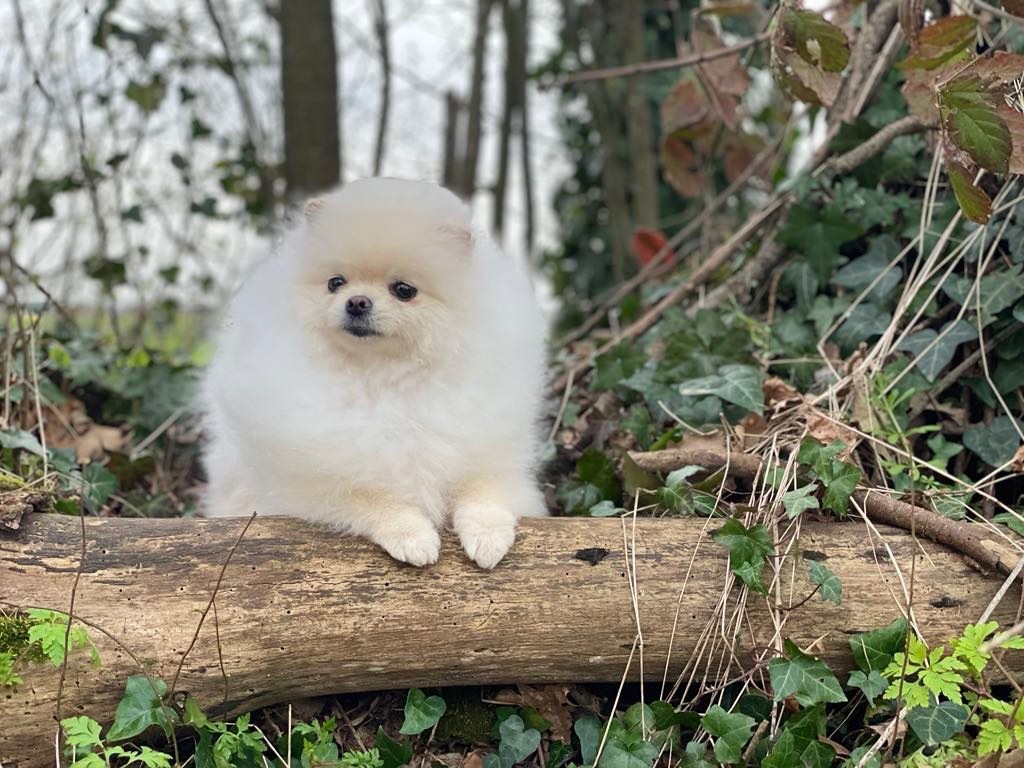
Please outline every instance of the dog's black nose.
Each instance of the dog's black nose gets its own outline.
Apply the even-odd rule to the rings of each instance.
[[[346,303],[346,308],[347,314],[353,317],[360,317],[369,313],[373,305],[372,300],[365,296],[353,296],[348,299]]]

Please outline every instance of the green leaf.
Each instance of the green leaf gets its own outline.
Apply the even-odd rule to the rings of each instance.
[[[762,387],[765,377],[763,372],[752,366],[736,364],[728,364],[720,367],[717,374],[690,380],[680,385],[677,392],[684,396],[713,395],[757,414],[762,414],[764,398]]]
[[[90,749],[94,747],[102,747],[101,732],[101,724],[86,716],[77,716],[63,719],[60,724],[65,736],[67,745],[72,747]]]
[[[873,706],[876,698],[880,696],[889,686],[889,681],[876,670],[872,670],[868,675],[860,670],[854,670],[850,675],[848,682],[848,686],[860,689],[864,694],[870,704]]]
[[[846,697],[838,681],[824,662],[804,653],[788,639],[784,644],[786,657],[772,659],[769,663],[769,675],[776,702],[793,695],[802,706],[811,706],[820,702],[833,703],[846,701]]]
[[[840,246],[860,236],[863,231],[862,227],[846,217],[842,211],[834,206],[821,207],[808,204],[797,204],[791,210],[785,226],[780,232],[780,241],[805,257],[821,284],[828,281],[838,260]]]
[[[539,732],[534,729],[526,729],[522,718],[516,715],[512,715],[501,722],[499,729],[500,740],[499,747],[499,757],[504,768],[511,768],[523,761],[535,752],[540,745],[541,737]]]
[[[737,763],[741,761],[743,748],[750,739],[755,723],[754,719],[745,715],[737,713],[730,713],[718,705],[713,705],[704,716],[702,720],[702,725],[705,731],[712,736],[716,737],[714,748],[715,756],[723,763]]]
[[[677,726],[686,731],[696,731],[700,726],[700,716],[691,711],[680,711],[667,702],[663,701],[655,701],[649,706],[654,718],[654,729],[658,731],[665,731],[672,727]]]
[[[988,194],[974,183],[974,175],[965,166],[958,162],[951,161],[947,158],[947,172],[954,195],[965,216],[971,221],[983,225],[989,221],[992,211],[992,202]]]
[[[166,86],[160,75],[155,75],[150,82],[145,84],[132,80],[125,89],[125,97],[134,102],[146,113],[150,113],[156,110],[162,102],[166,94]]]
[[[892,661],[896,653],[902,652],[905,646],[909,624],[905,618],[899,617],[883,628],[851,636],[849,642],[854,661],[859,669],[866,673],[884,670]]]
[[[584,765],[593,765],[596,758],[601,736],[602,728],[601,723],[595,716],[587,715],[576,720],[574,724],[574,730],[580,743],[582,760]]]
[[[864,302],[854,307],[844,321],[835,331],[834,337],[844,350],[853,350],[862,342],[867,342],[883,334],[888,328],[892,320],[892,314],[875,303],[871,302]]]
[[[547,762],[545,768],[560,768],[568,762],[571,758],[573,753],[571,748],[562,741],[552,740],[549,745]]]
[[[976,424],[969,427],[963,433],[963,444],[985,462],[991,466],[998,467],[1011,460],[1021,443],[1020,436],[1013,423],[1008,416],[1000,416],[987,425],[983,424]]]
[[[811,509],[819,509],[819,504],[818,499],[814,495],[818,489],[818,484],[811,483],[786,493],[782,497],[782,502],[788,518],[792,519],[800,515],[803,511]]]
[[[898,243],[889,235],[883,234],[873,240],[869,251],[840,268],[832,279],[833,284],[843,287],[859,294],[870,285],[885,271],[868,296],[881,300],[903,281],[903,273],[897,265],[889,269],[889,264],[901,249]]]
[[[86,466],[81,475],[85,483],[84,494],[86,499],[94,509],[101,507],[118,488],[117,477],[101,465],[94,462]]]
[[[107,741],[121,741],[135,737],[154,725],[159,726],[170,739],[175,712],[161,703],[167,687],[162,680],[156,678],[150,679],[141,675],[135,675],[128,678],[124,694],[116,710],[114,720],[107,733]]]
[[[855,465],[842,461],[833,460],[827,473],[821,475],[820,478],[826,489],[823,503],[824,507],[842,515],[846,513],[849,499],[861,477],[860,472]]]
[[[401,742],[393,740],[388,736],[382,727],[378,727],[374,745],[377,750],[382,762],[382,768],[399,768],[410,763],[414,754],[411,747]]]
[[[916,357],[934,342],[933,346],[921,356],[917,363],[917,367],[929,382],[934,382],[951,361],[957,349],[962,343],[977,339],[977,328],[962,319],[951,321],[939,333],[933,329],[925,329],[909,336],[900,344],[898,348],[909,352]]]
[[[912,709],[906,714],[907,723],[920,740],[927,745],[935,745],[946,741],[961,733],[964,729],[968,714],[967,708],[962,705],[949,701],[944,701],[937,704]]]
[[[761,573],[766,557],[775,550],[770,534],[763,524],[756,524],[748,530],[738,519],[730,518],[712,537],[715,542],[726,547],[730,554],[730,568],[748,587],[763,594],[767,592],[761,580]]]
[[[832,765],[835,755],[834,749],[816,740],[802,742],[789,730],[784,730],[770,752],[761,764],[762,768],[828,768]]]
[[[820,586],[820,595],[823,601],[829,601],[838,605],[841,601],[841,593],[842,589],[840,580],[833,572],[820,562],[813,560],[809,562],[809,573],[811,581],[815,584]]]
[[[841,72],[847,65],[850,53],[848,40],[842,29],[830,23],[819,13],[796,9],[790,6],[783,6],[780,21],[787,45],[792,47],[804,61],[827,72]]]
[[[1005,723],[995,718],[991,718],[982,723],[978,735],[978,755],[983,756],[995,752],[1010,750],[1014,742],[1014,735]]]
[[[417,735],[428,729],[434,727],[446,711],[445,701],[437,695],[428,697],[418,688],[411,688],[408,693],[404,711],[404,720],[399,733],[406,735]]]
[[[1009,130],[1005,122],[996,110],[996,98],[988,93],[978,75],[970,74],[959,77],[945,85],[939,93],[939,103],[943,126],[952,141],[982,167],[995,173],[1007,174],[1012,145]]]
[[[32,434],[19,429],[9,429],[0,431],[0,447],[11,449],[17,449],[24,450],[40,457],[44,457],[45,453],[39,440]]]
[[[943,17],[921,30],[911,55],[898,65],[904,69],[918,69],[933,70],[961,55],[970,55],[967,49],[972,49],[976,38],[977,21],[970,15],[957,15]]]
[[[600,759],[597,768],[650,768],[659,752],[658,748],[637,734],[621,730],[614,735],[610,735],[606,743]]]

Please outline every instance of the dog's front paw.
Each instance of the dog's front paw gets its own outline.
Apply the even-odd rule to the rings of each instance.
[[[402,531],[392,530],[386,534],[377,536],[375,541],[395,559],[418,567],[436,563],[438,558],[441,544],[439,533],[425,520],[424,525],[416,528]]]
[[[464,550],[468,556],[482,568],[490,570],[495,567],[508,552],[515,540],[515,517],[503,510],[476,508],[464,508],[456,515],[454,527],[459,536]]]

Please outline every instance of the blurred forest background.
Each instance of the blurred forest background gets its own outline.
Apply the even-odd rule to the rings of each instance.
[[[432,179],[449,186],[473,204],[480,222],[533,269],[538,292],[551,315],[552,372],[542,481],[553,513],[597,517],[637,512],[720,518],[738,514],[744,544],[724,585],[769,594],[787,555],[771,556],[769,529],[795,536],[803,519],[854,519],[910,526],[907,510],[957,526],[984,526],[986,536],[1019,555],[1024,534],[1024,39],[1021,1],[871,0],[804,4],[763,0],[0,0],[0,271],[7,319],[0,404],[2,478],[9,488],[6,507],[121,516],[194,516],[202,479],[197,463],[201,429],[190,401],[211,325],[250,257],[269,247],[295,204],[316,191],[358,177],[380,174]],[[705,752],[721,723],[671,721],[700,737],[681,764],[828,765],[875,742],[873,721],[898,722],[891,701],[874,709],[879,686],[899,676],[849,684],[863,692],[850,706],[828,709],[829,733],[848,737],[846,756],[832,743],[801,762],[770,761],[780,737],[781,702],[766,681],[747,676],[735,696],[715,690],[715,702],[734,706],[741,694],[763,697],[736,749]],[[956,738],[957,747],[978,758],[978,720],[966,720],[937,742],[907,731],[901,747],[908,755]],[[616,738],[631,758],[612,766],[649,767],[657,757],[641,745],[658,741],[634,721],[625,721]],[[744,451],[764,461],[766,475],[727,482],[708,456]],[[824,735],[825,707],[839,698],[799,699]],[[583,747],[562,728],[557,768]],[[959,704],[941,692],[912,704],[926,709]],[[706,690],[686,694],[706,717]],[[554,754],[557,739],[545,730],[544,750]],[[724,601],[709,627],[733,610]]]

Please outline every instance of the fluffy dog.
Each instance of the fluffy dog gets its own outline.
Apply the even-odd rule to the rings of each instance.
[[[280,250],[255,268],[234,299],[203,389],[211,440],[204,458],[209,479],[206,516],[262,514],[296,516],[369,538],[396,559],[420,566],[436,562],[440,546],[439,529],[449,522],[470,558],[483,568],[494,568],[514,542],[516,518],[547,513],[534,477],[544,366],[544,323],[527,276],[484,235],[472,228],[469,210],[455,195],[430,183],[368,178],[308,203],[303,220],[285,236]]]

